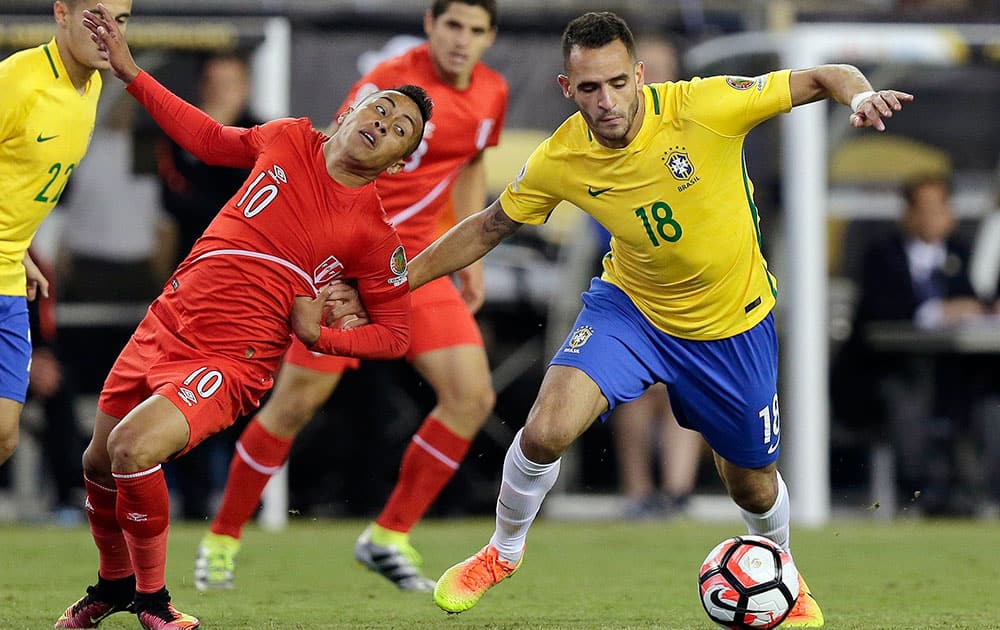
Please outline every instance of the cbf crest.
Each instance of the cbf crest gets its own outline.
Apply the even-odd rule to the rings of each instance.
[[[588,326],[579,326],[571,335],[563,352],[570,353],[579,354],[581,349],[593,335],[594,331],[592,327]]]
[[[683,190],[700,179],[697,176],[695,167],[685,147],[677,147],[670,147],[661,157],[665,167],[670,171],[672,176],[678,181],[685,183],[677,189]]]

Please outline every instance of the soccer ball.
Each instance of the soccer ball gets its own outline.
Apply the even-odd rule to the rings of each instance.
[[[701,567],[698,578],[701,603],[709,617],[723,627],[734,629],[768,629],[777,627],[790,612],[799,594],[799,580],[797,570],[789,554],[767,538],[751,535],[731,537],[717,545],[708,555]]]

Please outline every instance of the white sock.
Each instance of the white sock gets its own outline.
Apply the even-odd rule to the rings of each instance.
[[[768,538],[790,553],[789,545],[790,539],[790,504],[787,489],[780,472],[777,473],[778,490],[777,497],[772,507],[763,514],[757,514],[741,509],[741,514],[750,534],[762,536]]]
[[[555,483],[558,477],[560,460],[547,464],[539,464],[528,460],[521,449],[520,440],[523,429],[516,434],[505,458],[502,480],[496,510],[496,528],[490,542],[498,551],[501,559],[514,564],[520,561],[524,549],[527,532],[538,513],[545,496]]]

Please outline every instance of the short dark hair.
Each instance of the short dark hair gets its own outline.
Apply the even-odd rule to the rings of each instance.
[[[945,188],[946,192],[950,195],[953,189],[952,179],[948,174],[939,172],[933,172],[929,173],[920,173],[906,179],[902,186],[902,194],[908,207],[912,207],[916,199],[917,191],[924,186],[941,186]]]
[[[433,114],[433,101],[427,93],[422,87],[411,84],[405,84],[389,89],[401,93],[408,97],[417,105],[422,119],[423,127],[421,135],[421,140],[423,135],[423,130]],[[410,150],[402,157],[408,157],[420,144],[419,139]]]
[[[490,20],[490,27],[492,28],[496,26],[498,16],[498,12],[496,0],[434,0],[431,9],[431,16],[435,19],[445,12],[452,3],[459,3],[483,8],[488,13]]]
[[[589,49],[601,48],[619,39],[625,46],[631,59],[636,60],[635,42],[633,35],[625,21],[613,12],[605,11],[603,12],[590,12],[573,19],[567,26],[563,33],[562,40],[562,50],[565,68],[568,62],[572,49],[576,46]]]

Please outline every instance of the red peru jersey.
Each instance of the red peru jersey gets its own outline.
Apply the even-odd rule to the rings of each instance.
[[[373,92],[413,83],[425,89],[434,102],[433,116],[427,125],[421,145],[407,160],[405,169],[400,174],[380,176],[377,185],[391,223],[395,226],[409,256],[414,256],[429,245],[439,234],[438,223],[442,214],[451,208],[451,192],[456,178],[462,167],[474,158],[485,148],[497,145],[506,114],[508,93],[507,83],[501,75],[481,62],[474,67],[470,84],[465,90],[459,90],[441,80],[434,69],[427,44],[423,44],[378,65],[354,85],[338,114]]]
[[[387,358],[402,355],[409,342],[409,301],[405,254],[382,208],[373,183],[355,188],[343,186],[329,176],[322,149],[327,136],[315,130],[308,119],[281,119],[248,129],[222,126],[142,73],[128,88],[172,138],[203,162],[252,169],[247,181],[223,207],[170,280],[152,309],[167,308],[178,325],[177,336],[200,349],[278,364],[289,343],[291,331],[289,317],[295,296],[314,296],[319,288],[338,278],[355,280],[373,324],[350,330],[326,329],[314,349],[363,358]]]

